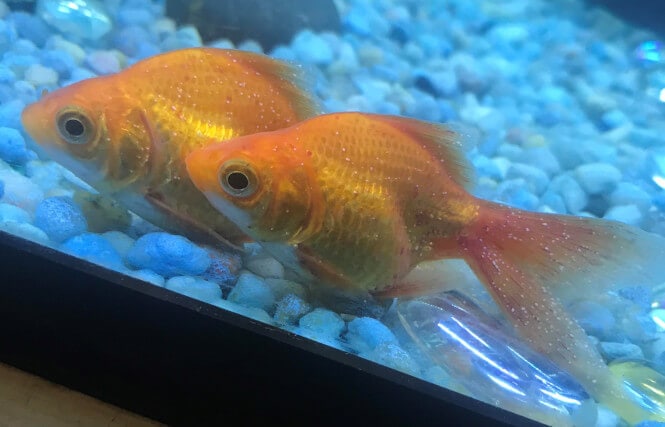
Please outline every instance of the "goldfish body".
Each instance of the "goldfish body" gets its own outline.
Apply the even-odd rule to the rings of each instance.
[[[653,274],[664,276],[662,261],[665,246],[661,237],[616,222],[524,211],[476,198],[467,191],[470,169],[461,151],[457,135],[445,127],[405,118],[357,113],[339,113],[316,117],[282,130],[246,136],[191,152],[186,161],[190,177],[211,203],[307,281],[314,281],[355,292],[369,291],[380,296],[410,296],[442,289],[441,279],[428,286],[416,278],[419,268],[436,260],[450,258],[464,259],[526,342],[580,380],[590,394],[614,408],[628,420],[640,420],[644,414],[640,408],[623,404],[629,397],[618,378],[612,375],[580,326],[567,314],[562,303],[553,296],[555,291],[598,292],[605,283],[634,283],[629,280]]]
[[[244,234],[216,211],[192,184],[186,173],[184,159],[188,153],[209,143],[247,134],[283,128],[312,115],[316,105],[301,87],[297,70],[285,63],[260,55],[241,51],[206,48],[192,48],[166,53],[143,60],[117,74],[85,80],[49,94],[25,109],[22,118],[25,129],[49,156],[71,170],[102,193],[111,196],[144,218],[164,228],[199,237],[213,235],[219,240],[237,242]]]

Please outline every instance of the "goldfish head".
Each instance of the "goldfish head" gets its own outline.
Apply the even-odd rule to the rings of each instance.
[[[37,144],[36,151],[44,154],[69,169],[89,184],[96,187],[109,178],[118,178],[132,172],[131,165],[123,165],[121,158],[126,162],[143,161],[144,154],[135,148],[130,152],[126,151],[127,146],[137,147],[134,128],[137,126],[127,120],[127,107],[123,101],[124,97],[118,88],[110,80],[110,76],[85,80],[45,95],[38,101],[26,107],[22,114],[22,122],[26,131]]]
[[[244,136],[230,141],[210,145],[205,148],[193,151],[186,159],[186,164],[189,175],[195,185],[207,198],[214,207],[238,226],[248,235],[259,242],[280,242],[297,243],[312,223],[313,203],[313,188],[309,179],[307,162],[301,159],[300,151],[279,143],[279,137],[286,131],[278,131],[269,133]]]

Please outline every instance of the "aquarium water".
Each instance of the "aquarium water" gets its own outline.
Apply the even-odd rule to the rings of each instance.
[[[340,33],[300,30],[289,43],[266,51],[251,39],[235,45],[224,38],[204,42],[194,25],[177,26],[165,13],[164,2],[153,0],[38,0],[33,11],[17,10],[0,0],[0,229],[221,308],[270,324],[549,424],[612,427],[626,424],[611,408],[595,402],[569,377],[521,343],[481,291],[477,303],[461,308],[465,297],[442,294],[437,301],[342,303],[312,298],[311,291],[255,243],[247,243],[242,254],[197,243],[186,237],[165,232],[98,193],[71,172],[43,155],[21,126],[21,110],[49,92],[87,78],[115,73],[138,61],[165,51],[207,45],[262,53],[303,66],[325,112],[356,111],[407,116],[428,121],[461,123],[476,134],[468,156],[475,169],[475,195],[527,210],[611,219],[663,235],[665,226],[665,36],[627,24],[599,6],[580,0],[336,0],[341,19]],[[571,301],[566,306],[615,373],[634,391],[636,403],[654,416],[640,425],[653,427],[665,418],[665,286],[636,284],[611,293]],[[479,285],[473,277],[459,276],[477,291]]]

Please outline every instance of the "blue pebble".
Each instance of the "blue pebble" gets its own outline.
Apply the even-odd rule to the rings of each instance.
[[[621,171],[612,164],[597,162],[578,166],[575,171],[576,177],[582,187],[587,193],[592,195],[597,194],[607,194],[615,189],[622,177]]]
[[[6,18],[7,21],[13,23],[19,36],[34,42],[35,45],[43,47],[47,40],[51,34],[49,27],[40,19],[34,15],[19,11],[10,13]]]
[[[211,262],[209,267],[201,276],[203,279],[217,283],[224,286],[232,286],[238,279],[237,274],[231,270],[230,266],[240,262],[233,259],[234,255],[224,253],[220,254],[214,253],[211,257]]]
[[[338,338],[344,329],[345,323],[338,314],[326,309],[317,308],[305,315],[299,320],[299,327],[315,334],[316,337],[322,338],[333,339]]]
[[[275,296],[269,285],[261,278],[251,273],[244,273],[240,275],[235,286],[228,295],[227,300],[246,307],[250,307],[259,308],[269,312],[275,306]]]
[[[497,188],[498,200],[512,206],[527,210],[536,210],[540,203],[537,196],[528,190],[526,181],[521,178],[503,181]]]
[[[636,226],[640,226],[644,218],[643,214],[637,206],[633,204],[623,205],[614,206],[607,210],[603,217],[605,219],[617,221],[625,223],[631,225]]]
[[[640,187],[634,184],[626,182],[621,182],[611,194],[609,199],[612,205],[627,205],[632,204],[636,206],[645,214],[651,207],[651,196],[644,190]]]
[[[625,113],[618,109],[614,109],[604,113],[601,117],[601,122],[604,129],[612,129],[620,127],[630,122],[630,120]]]
[[[496,181],[502,180],[504,177],[502,171],[496,163],[489,158],[483,155],[477,155],[472,158],[472,161],[474,168],[480,176],[485,176],[491,178]]]
[[[305,30],[298,33],[295,37],[291,45],[294,52],[299,59],[304,62],[320,65],[326,65],[332,62],[334,58],[334,54],[330,46],[325,39],[309,30]]]
[[[187,48],[198,47],[202,46],[202,41],[197,29],[191,26],[184,26],[176,31],[175,33],[168,36],[164,39],[161,45],[164,50],[170,50]]]
[[[62,83],[63,86],[71,85],[71,84],[90,78],[97,76],[93,72],[88,69],[84,68],[77,67],[72,70],[70,74],[70,78]]]
[[[620,289],[618,292],[620,296],[636,304],[645,310],[651,307],[650,306],[652,301],[652,292],[648,286],[631,286]]]
[[[135,57],[139,52],[143,44],[147,42],[154,42],[152,35],[144,28],[137,26],[129,26],[116,32],[113,37],[115,47],[129,57]]]
[[[184,237],[162,232],[156,232],[147,234],[139,238],[127,254],[127,262],[131,267],[139,269],[149,269],[167,278],[177,276],[198,275],[206,271],[210,265],[210,259],[207,252]]]
[[[5,127],[0,127],[0,158],[6,162],[15,165],[24,165],[31,157],[26,147],[24,139],[20,132],[13,128]]]
[[[30,215],[23,209],[14,205],[6,203],[0,203],[0,222],[8,221],[15,222],[26,223],[30,222]],[[4,182],[0,181],[1,186],[4,192]]]
[[[151,283],[157,286],[164,286],[165,282],[164,278],[151,270],[147,269],[143,269],[141,270],[128,270],[127,274],[131,275],[131,276],[149,283]]]
[[[606,358],[608,362],[613,360],[626,358],[631,359],[643,359],[644,355],[642,349],[637,345],[630,343],[608,342],[601,342],[599,346],[601,354]]]
[[[509,168],[506,175],[506,179],[522,178],[526,181],[527,185],[535,195],[539,195],[544,192],[549,183],[549,179],[545,172],[543,172],[540,168],[520,163],[513,163]]]
[[[211,303],[220,300],[222,297],[222,292],[218,284],[208,281],[186,276],[178,276],[170,279],[165,283],[165,288],[170,290],[190,297],[199,300]]]
[[[549,207],[553,211],[557,213],[564,214],[567,212],[565,203],[563,199],[560,195],[555,193],[551,191],[546,191],[541,197],[541,203]]]
[[[602,305],[592,301],[581,301],[573,305],[570,309],[573,316],[587,333],[602,339],[608,335],[616,325],[616,319],[610,310]]]
[[[296,61],[297,59],[295,52],[289,47],[281,45],[278,45],[270,54],[271,57],[285,61]]]
[[[308,303],[298,296],[293,294],[288,294],[277,303],[274,316],[275,321],[280,324],[295,324],[299,318],[308,313],[311,309],[311,307]]]
[[[636,424],[635,423],[635,427],[665,427],[665,422],[661,422],[649,420],[645,421],[642,421]]]
[[[350,344],[360,352],[374,349],[382,343],[398,344],[397,339],[391,330],[382,323],[376,319],[368,317],[360,317],[355,319],[348,324],[348,330],[346,337]]]
[[[3,64],[11,69],[15,72],[19,74],[23,74],[26,69],[32,65],[38,62],[37,58],[31,54],[27,54],[17,53],[12,51],[8,51],[3,54],[2,61]]]
[[[556,176],[550,183],[549,189],[561,196],[569,213],[577,214],[583,210],[588,204],[588,197],[578,182],[568,174]]]
[[[356,2],[342,19],[342,26],[349,31],[362,36],[372,36],[377,37],[386,36],[390,29],[390,25],[377,11],[372,4],[365,2]]]
[[[107,265],[117,269],[123,268],[122,258],[108,240],[98,234],[88,233],[83,233],[66,240],[60,247],[61,250],[70,254],[98,264]]]
[[[392,102],[384,101],[385,102],[380,102],[375,105],[374,112],[378,114],[397,115],[401,113],[400,107]]]
[[[524,149],[517,159],[519,162],[534,166],[538,168],[550,176],[553,176],[557,174],[561,171],[561,167],[557,158],[547,147],[543,146],[539,147],[528,147]]]
[[[13,86],[14,92],[14,97],[19,100],[27,104],[35,102],[38,99],[37,90],[31,83],[24,80],[20,80],[15,82]],[[48,89],[54,89],[53,85],[49,85]],[[42,86],[39,87],[42,88]]]
[[[420,91],[416,89],[412,89],[411,92],[416,102],[409,104],[406,108],[405,115],[422,120],[433,122],[439,122],[441,117],[441,111],[434,97],[426,93]]]
[[[34,225],[44,231],[52,241],[59,243],[85,232],[87,229],[87,222],[81,210],[71,198],[63,196],[45,198],[37,205],[34,216]]]
[[[16,76],[15,72],[11,70],[11,69],[4,65],[0,65],[0,84],[3,84],[12,83],[16,80]]]
[[[71,72],[76,66],[74,59],[69,52],[58,50],[46,50],[41,55],[41,64],[54,70],[55,70],[62,79],[67,79],[71,77]]]
[[[4,181],[1,181],[0,179],[0,198],[1,200],[4,195],[4,190],[5,186]]]
[[[116,23],[122,26],[149,26],[156,18],[148,9],[140,8],[121,8],[118,12],[116,16]]]
[[[8,51],[14,43],[18,38],[15,26],[11,24],[4,20],[0,20],[0,51]]]

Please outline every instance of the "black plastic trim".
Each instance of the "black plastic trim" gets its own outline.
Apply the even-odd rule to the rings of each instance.
[[[0,361],[121,407],[174,426],[285,424],[290,425],[355,425],[364,419],[374,425],[436,426],[457,425],[541,425],[530,420],[357,357],[115,272],[0,231]]]

